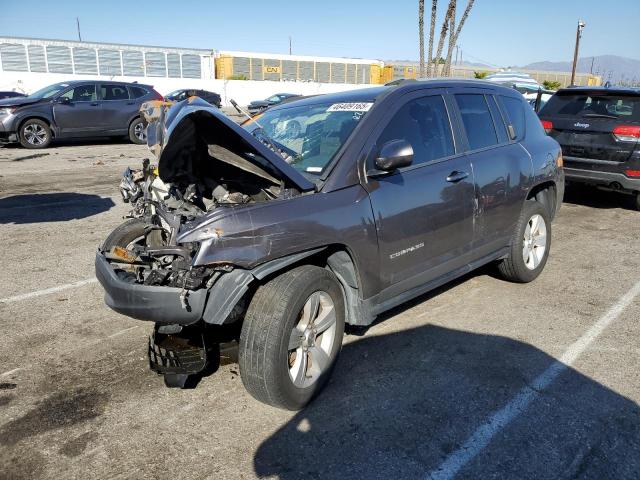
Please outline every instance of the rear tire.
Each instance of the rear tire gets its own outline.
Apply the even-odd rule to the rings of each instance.
[[[640,211],[640,192],[635,192],[634,197],[634,205],[635,209]]]
[[[33,118],[35,119],[28,119],[21,124],[18,134],[20,143],[24,148],[33,149],[39,149],[48,147],[52,138],[52,133],[48,124],[42,120]]]
[[[140,240],[144,240],[145,236],[145,223],[143,219],[135,218],[127,220],[114,229],[107,237],[102,244],[102,251],[108,251],[117,246],[119,247],[126,248],[133,243],[135,243]]]
[[[258,288],[248,308],[242,328],[239,345],[239,369],[244,386],[254,398],[269,405],[290,410],[299,410],[309,403],[324,387],[336,362],[341,347],[344,330],[344,306],[342,290],[335,276],[327,270],[314,266],[301,266],[284,273]]]
[[[538,202],[529,200],[524,203],[511,244],[509,256],[498,264],[498,270],[503,278],[509,281],[520,283],[527,283],[537,278],[546,265],[551,243],[551,224],[548,209]]]
[[[129,132],[128,136],[130,141],[135,144],[146,144],[146,129],[143,122],[142,118],[137,118],[132,121],[129,128]]]

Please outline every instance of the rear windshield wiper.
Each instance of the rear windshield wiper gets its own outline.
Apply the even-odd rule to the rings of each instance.
[[[592,113],[589,113],[581,115],[582,117],[597,118],[601,118],[618,119],[618,117],[613,115],[601,114]]]

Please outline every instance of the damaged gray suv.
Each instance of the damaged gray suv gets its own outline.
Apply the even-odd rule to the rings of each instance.
[[[107,238],[96,255],[96,275],[104,288],[107,305],[119,313],[155,323],[149,342],[149,364],[171,386],[183,387],[219,365],[219,343],[237,339],[240,374],[245,387],[257,400],[286,409],[302,409],[325,385],[338,357],[346,324],[367,327],[381,313],[492,261],[506,280],[526,283],[536,278],[547,263],[551,241],[551,222],[559,208],[565,185],[560,147],[543,129],[536,115],[516,90],[476,81],[433,80],[412,82],[308,98],[273,108],[240,126],[203,101],[194,98],[172,105],[146,104],[148,144],[158,159],[157,178],[148,166],[137,178],[145,178],[147,190],[137,203],[135,218],[126,221]]]

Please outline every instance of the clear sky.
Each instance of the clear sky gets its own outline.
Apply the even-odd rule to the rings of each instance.
[[[68,39],[77,39],[75,18],[79,16],[83,40],[93,41],[281,53],[288,53],[288,36],[293,36],[293,54],[372,58],[377,59],[418,59],[417,0],[319,1],[250,0],[170,1],[72,0],[48,1],[0,0],[0,35]],[[581,17],[587,24],[581,45],[581,56],[612,54],[640,59],[640,0],[558,0],[554,1],[514,0],[477,0],[459,40],[465,60],[481,61],[498,66],[515,66],[543,60],[567,61],[572,59],[576,25]],[[425,0],[425,22],[429,21],[430,0]],[[439,12],[443,14],[448,0],[439,0]],[[466,0],[459,0],[459,17],[466,5]]]

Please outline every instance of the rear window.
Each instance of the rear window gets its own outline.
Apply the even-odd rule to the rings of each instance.
[[[608,118],[625,120],[629,121],[640,122],[640,96],[626,95],[619,95],[588,93],[571,93],[567,94],[556,94],[550,99],[541,111],[540,115],[563,117]]]

